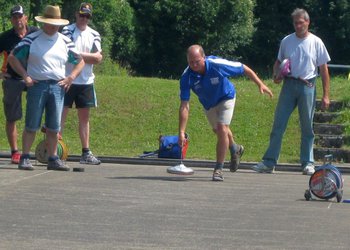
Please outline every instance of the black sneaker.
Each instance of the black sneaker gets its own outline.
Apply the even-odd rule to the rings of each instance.
[[[234,152],[236,153],[231,153],[231,154],[230,171],[232,172],[236,172],[239,166],[241,158],[244,152],[244,147],[241,145],[236,145],[239,147],[238,151]]]
[[[224,179],[222,172],[222,170],[218,169],[216,170],[214,170],[212,178],[212,181],[223,181]]]
[[[65,171],[69,171],[70,169],[67,165],[63,165],[65,164],[59,159],[54,159],[56,160],[50,160],[48,161],[47,170]]]

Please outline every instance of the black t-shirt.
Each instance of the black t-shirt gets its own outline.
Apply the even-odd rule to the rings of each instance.
[[[12,78],[18,79],[22,79],[11,67],[7,62],[7,57],[10,53],[13,48],[23,39],[15,32],[14,28],[11,29],[6,31],[0,34],[0,53],[4,53],[5,55],[5,59],[3,63],[3,68],[7,67],[6,68],[6,72],[11,75]],[[27,29],[27,35],[38,30],[38,28],[33,26],[28,26]]]

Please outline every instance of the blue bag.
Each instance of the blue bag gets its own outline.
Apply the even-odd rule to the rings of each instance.
[[[188,136],[186,133],[185,137],[186,139],[182,148],[180,146],[178,143],[178,137],[177,135],[173,136],[160,136],[159,141],[158,159],[159,158],[163,158],[184,159],[186,155],[188,146]]]

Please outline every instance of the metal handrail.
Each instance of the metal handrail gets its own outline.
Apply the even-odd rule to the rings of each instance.
[[[327,64],[329,68],[339,68],[350,69],[350,65],[346,65],[334,64]]]
[[[333,68],[344,69],[350,69],[350,65],[333,64],[327,64],[329,68]],[[350,80],[350,71],[348,75],[348,80]]]

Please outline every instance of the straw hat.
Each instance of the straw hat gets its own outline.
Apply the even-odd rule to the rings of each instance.
[[[69,24],[69,21],[65,19],[61,19],[61,12],[59,6],[57,6],[47,5],[44,10],[44,12],[43,16],[36,16],[35,19],[37,21],[43,23],[54,25],[58,26],[65,25]]]

